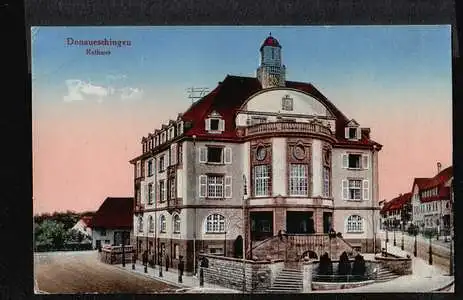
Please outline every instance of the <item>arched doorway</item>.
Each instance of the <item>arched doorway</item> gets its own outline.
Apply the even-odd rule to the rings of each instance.
[[[309,251],[305,251],[302,255],[302,259],[303,258],[307,256],[311,259],[318,259],[318,257],[316,253],[314,251],[308,250]]]
[[[243,256],[243,239],[241,235],[240,235],[235,239],[234,244],[234,257],[237,258],[242,258]]]

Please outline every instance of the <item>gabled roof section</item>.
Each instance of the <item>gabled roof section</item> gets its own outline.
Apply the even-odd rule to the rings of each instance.
[[[413,184],[412,187],[412,193],[415,186],[416,185],[418,186],[418,190],[421,191],[425,185],[430,179],[431,178],[414,178]]]
[[[381,213],[384,213],[388,211],[392,211],[394,210],[401,209],[405,204],[410,203],[412,194],[411,192],[407,192],[409,193],[401,194],[397,197],[385,203],[385,204],[381,210]]]
[[[91,226],[93,228],[103,228],[107,229],[126,228],[133,228],[133,197],[107,197],[104,201],[95,214],[92,219]]]
[[[354,119],[351,119],[346,125],[346,127],[356,127],[360,126],[358,122]]]
[[[423,189],[429,189],[442,186],[442,185],[453,177],[453,166],[450,166],[440,172],[434,177],[430,179],[423,185]]]

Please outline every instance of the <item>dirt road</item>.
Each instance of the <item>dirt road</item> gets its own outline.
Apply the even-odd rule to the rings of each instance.
[[[128,272],[100,262],[97,258],[98,253],[95,251],[83,251],[81,252],[64,252],[36,253],[34,259],[34,271],[37,288],[41,291],[52,293],[62,293],[67,294],[84,293],[156,293],[176,288],[165,283],[156,281],[146,277]],[[125,267],[130,268],[130,263]]]

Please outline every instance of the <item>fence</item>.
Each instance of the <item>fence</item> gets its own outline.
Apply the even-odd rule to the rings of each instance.
[[[54,247],[53,245],[45,244],[41,244],[35,245],[35,252],[42,252],[63,251],[78,251],[93,250],[92,244],[90,243],[85,243],[83,244],[66,244],[61,247]]]

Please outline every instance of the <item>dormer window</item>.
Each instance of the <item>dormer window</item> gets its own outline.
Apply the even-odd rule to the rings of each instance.
[[[183,122],[179,122],[177,125],[177,134],[179,135],[183,134]]]
[[[345,138],[351,140],[357,140],[361,139],[361,129],[359,125],[356,121],[352,119],[352,120],[348,122],[347,126],[345,128]]]
[[[210,133],[220,133],[224,131],[224,121],[221,117],[217,112],[212,112],[209,116],[205,121],[205,129]]]
[[[174,138],[175,134],[175,130],[174,132],[175,128],[173,127],[172,126],[169,130],[169,140]]]

